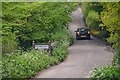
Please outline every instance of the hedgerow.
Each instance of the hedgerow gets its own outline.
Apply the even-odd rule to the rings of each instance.
[[[36,42],[43,43],[47,43],[50,39],[49,34],[53,34],[60,30],[61,29],[68,28],[68,26],[67,26],[70,21],[72,21],[72,20],[69,15],[71,15],[72,11],[76,10],[75,9],[75,5],[72,5],[72,3],[56,2],[55,3],[49,2],[27,2],[23,3],[11,2],[12,3],[7,2],[3,2],[2,5],[2,53],[10,53],[14,51],[15,53],[15,50],[21,48],[25,50],[30,49],[32,45],[32,41],[34,40]]]
[[[2,43],[3,49],[2,54],[3,52],[2,63],[2,77],[5,78],[28,78],[37,74],[37,72],[49,67],[53,65],[59,64],[61,62],[66,58],[68,53],[68,49],[67,49],[70,44],[72,44],[73,40],[72,35],[69,30],[68,27],[68,23],[72,20],[70,16],[68,15],[71,15],[72,11],[74,11],[76,7],[70,3],[47,3],[43,2],[39,3],[31,2],[19,3],[13,2],[15,3],[8,3],[10,2],[4,3],[3,1],[2,10],[3,10],[2,15],[3,13],[2,18],[3,23],[2,26],[2,39],[3,37]],[[33,39],[36,43],[48,43],[49,39],[52,43],[57,42],[58,42],[58,44],[56,48],[53,48],[52,46],[52,52],[50,57],[48,51],[41,50],[39,51],[32,51],[32,43]],[[49,34],[53,35],[51,36],[53,37],[49,37]],[[25,50],[22,49],[25,48]]]
[[[53,65],[59,64],[60,62],[65,61],[63,60],[67,57],[68,51],[68,47],[72,42],[71,37],[72,37],[70,32],[64,31],[63,32],[63,37],[62,35],[55,38],[60,39],[58,43],[59,43],[57,47],[58,48],[54,48],[51,54],[51,56],[49,56],[49,52],[44,50],[37,51],[23,52],[19,52],[16,54],[7,54],[3,55],[2,62],[2,77],[5,78],[28,78],[32,76],[37,74],[37,72],[49,67]],[[62,33],[56,33],[59,35]],[[64,36],[64,40],[63,38]]]
[[[84,17],[85,22],[88,28],[89,27],[91,31],[91,32],[94,36],[98,37],[104,40],[107,40],[105,39],[109,37],[109,33],[108,32],[105,28],[106,27],[103,28],[99,26],[102,22],[101,17],[100,19],[100,14],[103,9],[101,5],[99,4],[101,3],[82,3],[82,9]]]
[[[110,66],[106,66],[102,68],[95,68],[91,74],[90,78],[94,78],[105,79],[115,78],[119,80],[120,79],[119,74],[120,76],[120,48],[118,48],[120,45],[120,26],[119,28],[120,22],[119,24],[120,20],[119,19],[120,15],[118,10],[120,9],[120,3],[113,3],[115,2],[108,3],[104,2],[102,3],[96,2],[92,2],[94,3],[82,3],[82,8],[85,21],[87,26],[90,27],[92,34],[100,38],[105,40],[111,44],[113,49],[115,49],[115,54],[113,60],[113,64]]]
[[[30,51],[32,52],[28,52],[24,54],[22,54],[22,55],[18,53],[19,54],[11,55],[7,54],[4,56],[3,57],[3,62],[2,60],[3,68],[2,67],[3,71],[2,73],[3,73],[2,77],[5,78],[27,78],[38,73],[36,72],[39,71],[50,66],[50,65],[54,65],[53,64],[58,62],[57,59],[54,58],[44,54],[46,52],[42,51]]]

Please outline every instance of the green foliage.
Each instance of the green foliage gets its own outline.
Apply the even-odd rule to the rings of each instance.
[[[106,37],[108,42],[113,44],[113,48],[117,49],[118,48],[118,49],[114,56],[113,63],[111,66],[106,66],[102,68],[95,68],[92,72],[90,76],[90,78],[96,79],[97,78],[102,79],[106,79],[115,78],[119,80],[120,79],[119,74],[120,76],[120,50],[118,47],[120,46],[120,26],[119,28],[120,24],[120,16],[119,12],[120,14],[119,8],[120,10],[120,3],[118,2],[111,2],[107,3],[103,2],[99,3],[94,3],[94,2],[92,3],[82,3],[82,7],[85,21],[87,26],[90,27],[92,34],[96,35],[97,37],[105,39]]]
[[[63,46],[67,47],[71,44],[73,43],[73,38],[72,33],[68,30],[70,29],[68,29],[64,28],[66,29],[56,30],[55,34],[53,34],[52,39],[54,41],[59,41],[59,45],[63,45]]]
[[[119,71],[119,69],[115,67],[111,67],[107,66],[106,67],[100,68],[95,68],[92,72],[90,78],[94,78],[92,79],[97,78],[98,78],[102,80],[103,79],[114,79],[112,78],[119,80],[120,79],[119,74],[120,76]]]
[[[73,37],[71,32],[67,29],[62,29],[64,30],[57,30],[57,31],[53,36],[52,38],[54,38],[52,39],[58,41],[58,48],[54,48],[53,51],[52,56],[55,56],[58,60],[58,61],[62,62],[60,61],[64,61],[64,58],[66,58],[68,53],[67,47],[73,43]],[[61,34],[61,32],[62,32],[62,33]]]
[[[115,3],[111,2],[113,3],[102,3],[102,4],[104,8],[103,12],[101,12],[101,19],[103,23],[107,28],[107,32],[108,30],[110,32],[110,36],[107,40],[109,41],[107,42],[113,43],[113,48],[115,48],[119,46],[120,44],[120,26],[119,28],[120,24],[120,18],[119,20],[120,16],[119,11],[120,7],[120,3],[119,2]]]
[[[3,44],[3,53],[9,53],[13,52],[13,53],[13,54],[5,54],[3,55],[2,66],[3,69],[2,74],[3,72],[2,77],[5,78],[28,78],[36,74],[37,74],[37,72],[49,67],[50,66],[57,64],[65,59],[68,53],[68,49],[67,49],[70,44],[72,44],[73,40],[72,35],[68,29],[68,22],[72,21],[71,20],[71,18],[67,15],[71,15],[71,12],[75,9],[73,4],[72,6],[71,3],[36,3],[32,2],[26,3],[13,3],[5,2],[7,3],[3,3],[3,22],[2,29],[3,31],[2,36],[3,34],[2,38],[5,38],[2,40]],[[48,51],[31,51],[25,52],[21,49],[20,51],[18,50],[15,50],[18,46],[21,47],[31,47],[31,42],[34,40],[40,43],[48,43],[49,40],[51,40],[53,42],[58,41],[58,47],[53,49],[52,55],[50,56],[48,56]],[[51,39],[49,39],[49,35],[50,32],[52,35]],[[17,51],[15,55],[13,51]]]
[[[113,60],[113,63],[111,63],[115,66],[120,66],[120,48],[118,48],[115,53]]]
[[[59,48],[54,49],[53,54],[52,52],[52,56],[55,56],[58,60],[59,61],[61,62],[64,61],[64,60],[67,56],[68,52],[67,47],[61,46],[57,47]]]
[[[3,64],[3,78],[28,78],[32,76],[37,74],[37,72],[49,67],[50,66],[57,64],[60,62],[65,61],[63,60],[67,57],[68,51],[68,47],[72,42],[71,37],[73,36],[69,36],[72,34],[68,31],[70,30],[64,30],[62,34],[60,31],[59,31],[54,34],[56,35],[53,35],[53,39],[55,40],[59,40],[59,42],[58,47],[54,49],[51,56],[48,56],[48,51],[37,51],[23,52],[19,52],[16,54],[5,54],[3,57],[2,66]],[[61,36],[56,36],[59,35]]]
[[[95,10],[94,11],[99,13],[100,15],[100,13],[103,9],[101,4],[96,2],[90,2],[88,3],[82,3],[82,10],[84,15],[84,19],[86,19],[88,15],[89,11],[93,10],[91,11]]]
[[[100,17],[101,10],[102,12],[103,10],[103,5],[102,7],[101,3],[93,2],[89,3],[82,3],[82,9],[84,17],[84,19],[86,23],[86,24],[91,30],[92,34],[102,39],[104,39],[108,37],[109,37],[109,35],[108,31],[106,31],[105,27],[103,28],[98,26],[100,25],[102,21]]]
[[[109,32],[105,30],[102,30],[98,32],[100,33],[96,36],[106,41],[107,40],[105,39],[109,37]]]
[[[5,53],[10,53],[14,52],[17,48],[17,42],[15,41],[16,37],[15,39],[15,34],[14,34],[10,32],[6,32],[6,35],[3,29],[4,35],[3,37],[2,35],[2,52]]]
[[[72,21],[70,20],[72,19],[68,16],[72,14],[70,13],[76,8],[70,3],[63,3],[59,2],[53,3],[49,2],[43,3],[37,2],[21,2],[23,3],[15,2],[10,2],[12,3],[7,2],[3,2],[2,7],[2,23],[3,21],[2,28],[3,32],[2,34],[4,38],[2,41],[4,43],[3,46],[5,46],[4,48],[3,53],[10,52],[14,51],[12,50],[14,49],[10,49],[12,47],[12,48],[16,48],[16,46],[20,46],[22,48],[30,48],[33,40],[40,43],[45,43],[49,41],[49,33],[55,34],[53,33],[57,32],[54,30],[64,29],[65,26],[67,29],[68,22]],[[8,45],[10,45],[7,48],[6,46]],[[11,50],[9,52],[9,49]],[[11,38],[12,36],[12,40]]]
[[[91,12],[90,10],[86,19],[86,23],[88,27],[90,27],[91,30],[94,30],[99,31],[100,30],[99,25],[101,22],[101,18],[100,20],[98,12],[96,12],[93,10],[91,10]]]
[[[0,51],[0,79],[2,79],[2,55]]]
[[[6,78],[27,78],[33,75],[38,74],[36,72],[48,67],[51,65],[53,65],[57,63],[58,61],[58,60],[52,57],[47,55],[49,53],[45,54],[47,52],[43,51],[30,51],[32,52],[28,52],[21,55],[20,53],[13,55],[7,54],[4,56],[3,57],[3,63],[2,61],[3,66],[2,69],[3,67],[3,76],[1,77]]]

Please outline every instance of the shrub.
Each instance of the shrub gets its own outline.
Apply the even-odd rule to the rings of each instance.
[[[3,63],[2,61],[3,67],[2,67],[3,69],[3,73],[2,77],[5,78],[27,78],[33,75],[38,74],[36,72],[49,67],[51,65],[53,65],[59,62],[58,61],[56,58],[46,55],[48,54],[44,55],[46,54],[43,54],[47,52],[43,51],[30,51],[32,52],[27,52],[27,53],[20,55],[22,54],[15,54],[13,55],[7,54],[3,56]]]
[[[120,66],[120,48],[118,48],[114,56],[112,64],[115,66],[118,65],[116,66]]]
[[[58,45],[56,49],[55,47],[53,50],[52,56],[55,56],[58,60],[58,61],[62,62],[60,61],[64,61],[64,58],[66,58],[68,53],[67,47],[73,43],[73,37],[71,32],[67,29],[62,29],[64,30],[57,30],[57,32],[53,35],[52,39],[53,37],[53,40],[57,40],[58,41]],[[62,33],[61,34],[61,32],[62,32]]]
[[[89,27],[93,30],[97,30],[96,31],[100,30],[99,23],[100,25],[101,20],[100,20],[98,12],[95,12],[93,9],[91,12],[90,10],[86,19],[86,23],[88,27]]]
[[[120,36],[119,38],[120,33],[119,22],[118,24],[119,20],[119,11],[118,13],[119,7],[119,3],[98,3],[95,2],[91,3],[82,3],[82,8],[84,16],[85,21],[87,26],[90,27],[92,34],[93,34],[98,37],[104,39],[108,38],[107,39],[107,41],[113,45],[112,47],[114,48],[119,47],[120,43]],[[118,49],[117,53],[115,53],[116,55],[114,57],[113,64],[110,66],[106,66],[102,68],[98,69],[100,68],[95,68],[91,74],[91,76],[89,77],[94,78],[106,79],[113,78],[120,79],[119,74],[120,76],[120,49]],[[100,25],[101,27],[101,28],[99,27]],[[102,29],[103,28],[105,29]]]
[[[50,56],[48,56],[48,51],[40,50],[41,51],[36,51],[22,52],[20,51],[16,54],[5,54],[3,57],[2,64],[3,69],[3,73],[2,77],[5,78],[28,78],[36,74],[37,74],[37,72],[49,67],[50,66],[57,64],[60,62],[65,61],[63,60],[67,57],[68,51],[68,49],[67,49],[70,44],[72,44],[72,35],[68,29],[63,29],[65,30],[59,30],[55,34],[54,33],[52,38],[54,42],[55,41],[58,41],[58,47],[53,49],[52,55]],[[62,33],[60,32],[62,31]]]
[[[107,40],[108,42],[114,45],[111,46],[114,48],[115,48],[119,46],[120,46],[120,18],[119,20],[120,16],[119,12],[120,6],[119,8],[120,4],[120,3],[116,3],[112,2],[113,3],[104,3],[102,4],[104,8],[104,9],[101,13],[101,19],[103,24],[101,26],[105,27],[103,26],[105,26],[107,31],[109,31],[110,35],[109,39],[108,37]]]
[[[52,54],[52,56],[55,56],[58,60],[59,61],[61,62],[65,60],[63,59],[66,58],[68,53],[67,47],[61,46],[60,46],[54,50]]]
[[[4,35],[2,38],[2,53],[9,53],[14,52],[17,48],[18,43],[15,41],[16,37],[15,39],[15,34],[14,34],[10,32],[5,32],[7,33],[4,33]],[[3,31],[4,32],[4,29]]]
[[[92,34],[104,40],[107,40],[105,39],[109,37],[109,33],[110,32],[106,31],[106,27],[102,28],[104,27],[100,27],[100,25],[102,22],[101,17],[100,19],[100,14],[102,10],[103,12],[103,7],[99,5],[101,4],[98,3],[82,3],[82,8],[84,16],[85,22],[88,28],[89,27],[91,30]]]
[[[72,3],[59,2],[53,3],[48,3],[46,2],[42,3],[36,2],[38,3],[31,3],[27,2],[23,3],[15,3],[17,2],[5,3],[3,1],[2,6],[2,25],[3,33],[2,31],[3,44],[2,44],[4,48],[3,51],[3,53],[11,53],[14,47],[16,47],[16,45],[19,47],[27,49],[31,47],[32,45],[31,46],[33,40],[37,42],[46,43],[49,41],[49,33],[55,34],[52,32],[55,32],[56,29],[62,29],[65,27],[67,28],[69,26],[66,26],[72,20],[70,16],[75,9],[76,8],[74,4],[73,6]],[[14,43],[17,42],[18,44]],[[11,6],[12,5],[14,6]]]
[[[116,79],[120,78],[119,76],[119,72],[118,68],[111,66],[112,67],[106,66],[102,68],[95,68],[92,72],[90,78],[94,78],[105,79],[116,78]]]
[[[12,54],[14,55],[10,54],[6,54],[3,56],[2,65],[3,65],[2,68],[3,69],[2,73],[3,73],[2,77],[5,78],[29,78],[29,77],[34,75],[38,73],[37,72],[49,67],[50,66],[57,64],[60,62],[64,61],[64,60],[67,56],[68,53],[67,46],[64,46],[64,44],[62,44],[57,47],[59,48],[54,49],[51,56],[48,56],[48,52],[43,50],[42,52],[42,50],[38,51],[33,51],[24,53],[20,54],[22,53]]]
[[[0,80],[2,79],[2,55],[0,55]]]
[[[59,43],[60,46],[61,44],[68,47],[69,45],[73,43],[73,38],[72,34],[69,29],[65,28],[64,29],[60,29],[56,30],[55,34],[52,35],[52,41],[58,41]]]

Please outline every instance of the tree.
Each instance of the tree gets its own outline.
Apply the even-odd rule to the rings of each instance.
[[[103,7],[104,7],[104,11],[102,12],[101,13],[101,19],[104,25],[105,26],[106,26],[108,31],[110,32],[110,36],[107,40],[109,41],[107,42],[113,43],[113,48],[118,47],[120,44],[120,13],[119,15],[120,11],[119,12],[120,8],[120,2],[116,3],[112,2],[108,3],[102,3]]]
[[[66,26],[71,19],[68,14],[72,14],[71,13],[74,9],[74,5],[71,4],[73,3],[65,3],[59,2],[54,3],[48,2],[36,2],[3,2],[2,7],[2,23],[3,21],[2,28],[3,32],[2,34],[3,38],[2,43],[3,41],[3,53],[6,51],[10,53],[10,52],[14,51],[16,46],[23,47],[26,49],[31,47],[32,46],[32,42],[33,40],[37,42],[45,43],[49,41],[49,33],[53,33],[54,34],[56,30],[67,28],[69,26]],[[11,49],[12,48],[14,49]],[[7,50],[8,49],[10,50]]]

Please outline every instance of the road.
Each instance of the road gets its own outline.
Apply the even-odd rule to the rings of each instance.
[[[77,28],[82,27],[86,27],[84,22],[83,20],[83,16],[81,8],[76,8],[78,9],[74,12],[73,13],[72,19],[72,23],[69,24],[70,29],[73,34],[74,40],[74,44],[72,45],[68,48],[69,52],[69,54],[65,61],[61,63],[60,64],[49,68],[50,69],[42,70],[44,71],[37,73],[39,74],[34,77],[37,78],[88,78],[90,71],[94,69],[94,67],[101,66],[109,65],[111,63],[113,56],[113,54],[110,47],[107,45],[105,45],[104,41],[103,41],[92,36],[90,37],[93,39],[89,40],[76,40],[75,37],[75,32],[74,32]]]

